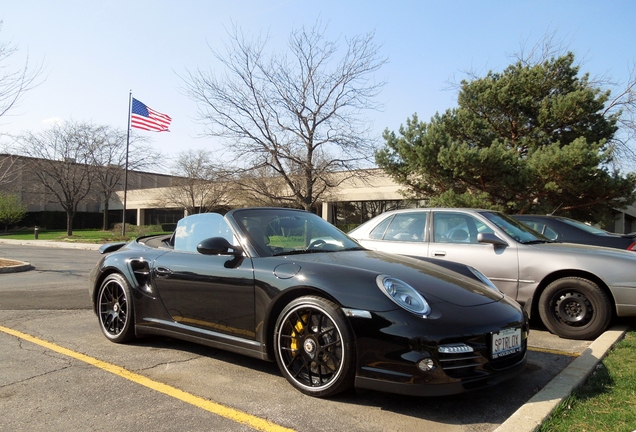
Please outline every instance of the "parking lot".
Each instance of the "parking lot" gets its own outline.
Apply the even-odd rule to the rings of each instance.
[[[521,376],[491,389],[454,396],[434,398],[414,398],[374,392],[350,392],[328,400],[307,397],[294,390],[280,374],[276,365],[236,354],[165,338],[148,338],[129,345],[115,345],[102,336],[88,298],[87,275],[99,256],[96,251],[49,248],[0,244],[0,257],[29,261],[35,268],[29,272],[0,274],[0,411],[0,430],[177,430],[285,430],[281,428],[303,431],[381,431],[420,430],[443,431],[493,431],[589,346],[589,342],[571,341],[557,338],[534,326],[529,339],[531,348],[526,369]]]

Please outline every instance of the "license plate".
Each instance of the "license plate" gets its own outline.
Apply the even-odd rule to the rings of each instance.
[[[491,355],[493,359],[513,354],[521,351],[521,328],[508,328],[492,334]]]

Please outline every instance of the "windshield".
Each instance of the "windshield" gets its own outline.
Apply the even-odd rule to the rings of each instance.
[[[261,257],[306,253],[329,252],[357,249],[361,249],[360,245],[325,220],[314,214],[302,211],[287,209],[243,209],[234,211],[232,216],[242,231]]]
[[[609,234],[607,231],[594,227],[578,221],[566,218],[558,218],[563,222],[578,228],[585,231],[589,233],[600,235],[605,235]]]
[[[551,242],[551,240],[534,230],[530,228],[521,222],[509,217],[503,213],[493,212],[482,212],[481,214],[515,240],[523,244],[538,243]]]

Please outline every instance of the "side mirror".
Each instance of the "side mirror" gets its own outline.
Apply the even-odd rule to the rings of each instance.
[[[508,246],[508,243],[496,236],[495,234],[491,233],[479,233],[477,236],[477,241],[480,243],[488,243],[492,244],[496,246]]]
[[[237,256],[241,255],[243,251],[241,247],[232,245],[228,240],[222,237],[212,237],[214,238],[209,238],[202,241],[198,244],[197,249],[198,252],[205,255],[232,255]]]

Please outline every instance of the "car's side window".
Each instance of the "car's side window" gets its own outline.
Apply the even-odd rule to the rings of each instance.
[[[434,242],[451,243],[478,243],[477,236],[480,233],[493,233],[493,230],[478,219],[468,214],[448,212],[435,212],[433,228],[433,234]]]
[[[542,226],[537,222],[533,221],[521,220],[522,223],[532,229],[538,232],[541,232]]]
[[[224,237],[232,244],[236,244],[234,240],[232,231],[222,215],[215,213],[204,213],[195,215],[181,219],[178,223],[175,232],[174,250],[185,252],[197,252],[197,246],[202,240],[213,237]]]
[[[558,233],[552,229],[550,227],[546,226],[544,231],[541,233],[547,237],[551,240],[556,240],[558,236]]]
[[[393,219],[393,217],[389,217],[385,219],[373,229],[370,233],[369,237],[372,239],[382,239],[387,229],[387,228]]]
[[[525,221],[524,219],[523,223],[530,228],[549,238],[551,240],[556,240],[558,236],[558,233],[543,223],[535,221]]]
[[[539,222],[522,220],[521,222],[525,225],[534,230],[538,232],[543,234],[546,228],[547,228],[545,224]]]
[[[391,241],[406,241],[415,242],[424,240],[424,233],[426,222],[427,213],[423,212],[415,212],[413,213],[400,213],[395,215],[384,235],[383,239]]]

